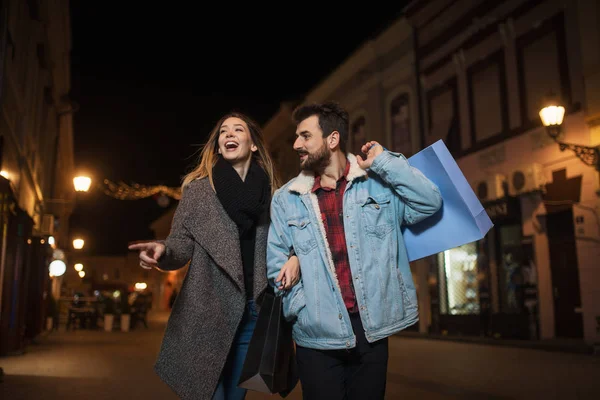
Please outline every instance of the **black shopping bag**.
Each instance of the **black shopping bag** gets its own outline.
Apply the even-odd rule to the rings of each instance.
[[[266,292],[263,299],[253,335],[251,339],[238,386],[250,390],[272,394],[278,393],[283,397],[287,396],[296,386],[298,379],[294,345],[292,337],[292,324],[284,319],[282,308],[282,296],[276,296],[270,292]]]

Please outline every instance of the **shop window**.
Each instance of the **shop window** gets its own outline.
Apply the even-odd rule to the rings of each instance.
[[[506,313],[521,313],[525,311],[524,290],[525,285],[530,284],[535,285],[535,269],[531,268],[529,261],[525,259],[522,242],[521,225],[513,224],[515,225],[505,225],[500,227],[500,253],[501,257],[498,277],[500,300],[500,311]]]
[[[480,312],[479,298],[477,241],[438,254],[440,293],[440,314],[458,315],[477,314]]]

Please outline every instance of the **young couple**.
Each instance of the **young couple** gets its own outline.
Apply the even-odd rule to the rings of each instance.
[[[385,394],[389,336],[416,322],[418,318],[416,293],[401,232],[401,225],[416,223],[433,214],[441,207],[442,201],[438,188],[399,153],[390,152],[375,141],[364,143],[361,156],[347,153],[349,114],[335,102],[301,105],[293,113],[297,128],[294,149],[299,154],[301,174],[280,187],[259,126],[246,116],[238,113],[225,115],[216,125],[202,151],[198,166],[184,178],[182,197],[175,214],[170,234],[166,240],[131,245],[130,249],[139,251],[141,267],[171,270],[191,264],[171,314],[155,368],[160,377],[183,399],[244,399],[246,390],[236,387],[256,320],[262,295],[270,284],[276,292],[283,291],[284,316],[292,322],[300,380],[304,399],[383,399]]]

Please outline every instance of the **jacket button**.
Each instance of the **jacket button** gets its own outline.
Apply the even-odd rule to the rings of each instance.
[[[349,341],[346,342],[346,347],[350,347],[350,345],[351,345]]]
[[[379,205],[375,205],[376,210],[377,209],[380,209],[380,206]]]
[[[338,315],[339,320],[340,318],[340,321],[343,317],[341,313]]]

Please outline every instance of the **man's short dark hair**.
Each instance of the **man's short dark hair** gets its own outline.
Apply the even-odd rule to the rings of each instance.
[[[295,123],[298,124],[304,120],[314,115],[318,116],[319,125],[323,132],[324,137],[328,136],[334,131],[338,131],[340,135],[340,141],[339,145],[342,152],[346,153],[346,145],[348,140],[349,130],[349,114],[339,103],[332,101],[321,103],[314,103],[301,105],[294,110],[292,117]]]

